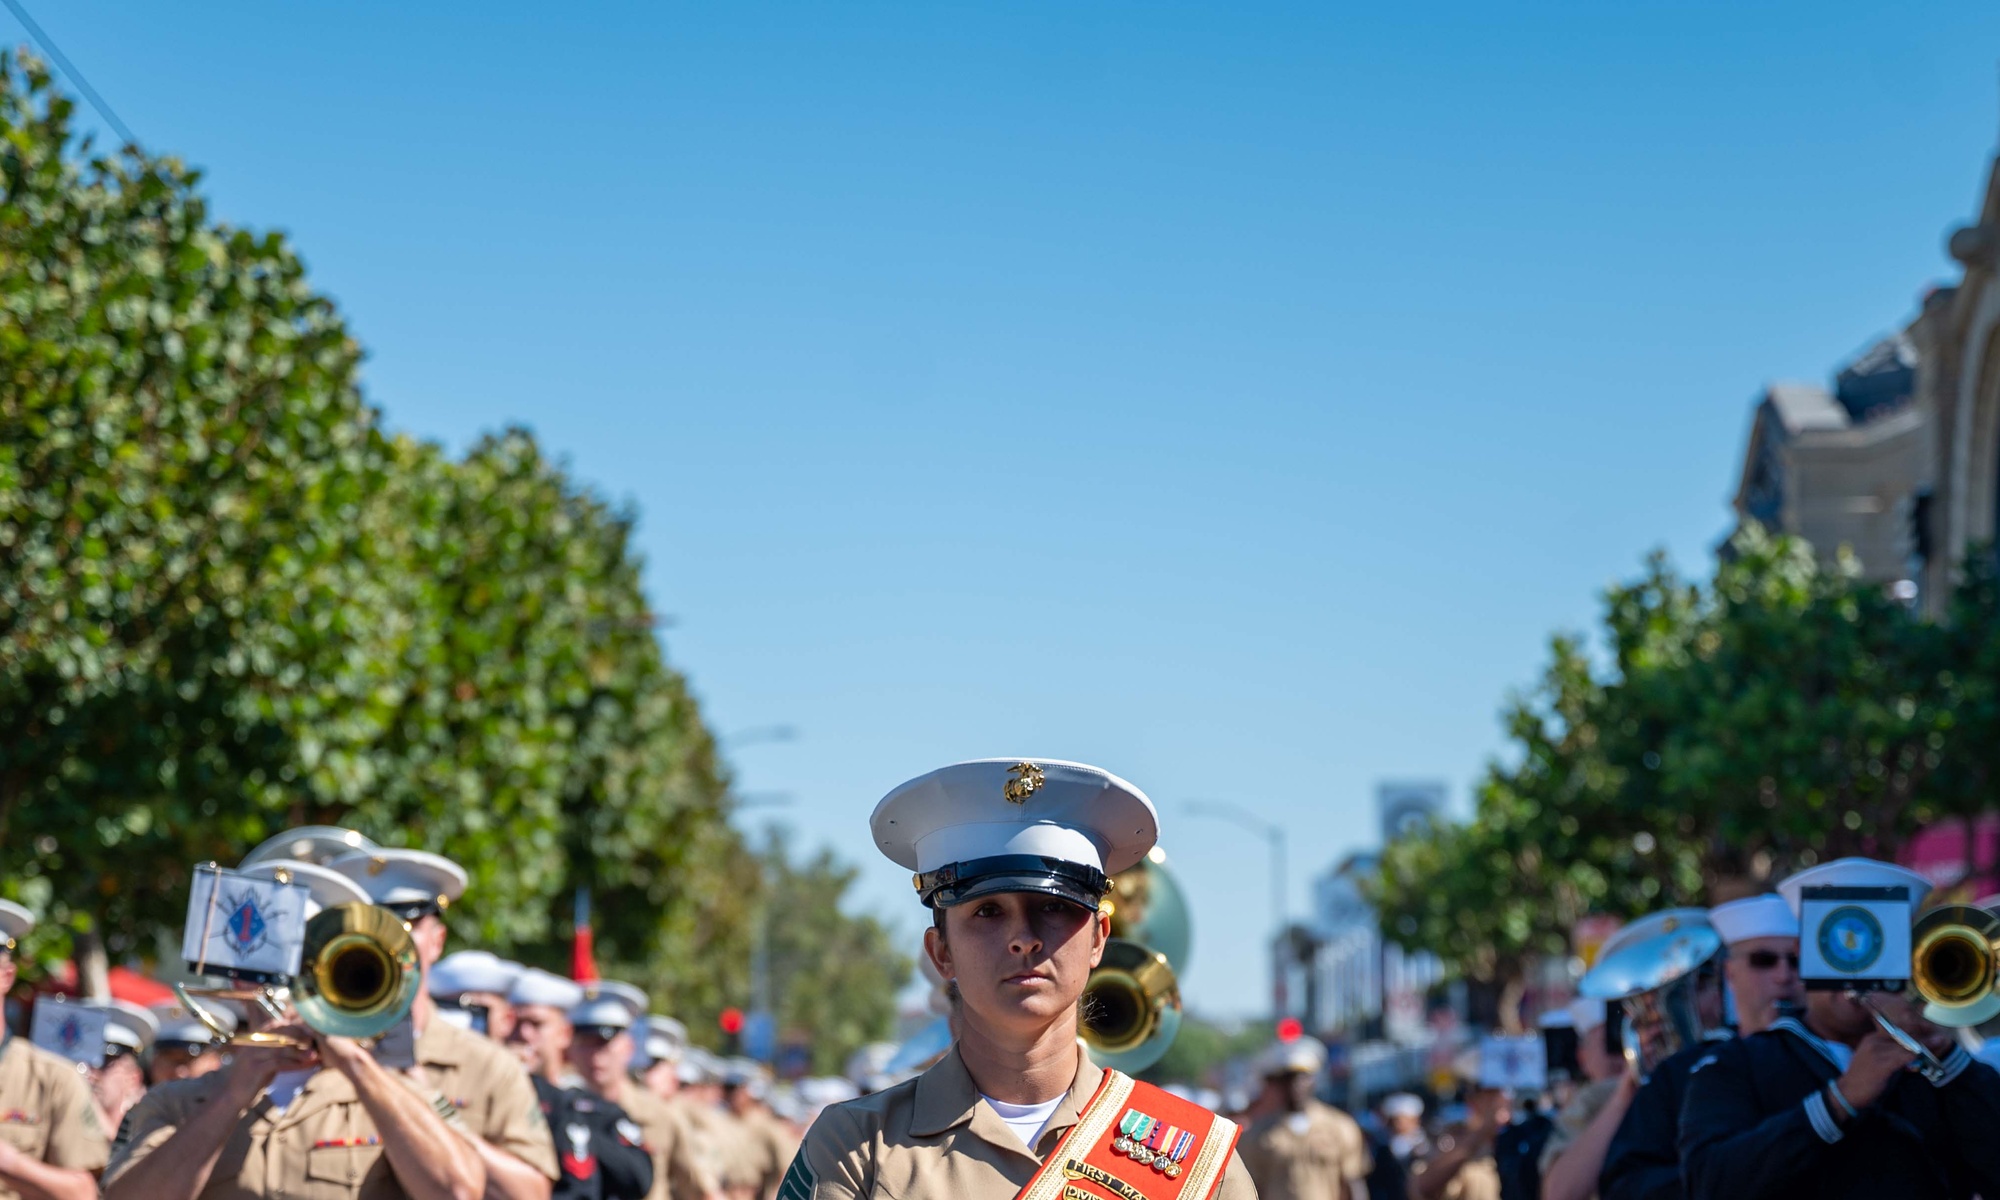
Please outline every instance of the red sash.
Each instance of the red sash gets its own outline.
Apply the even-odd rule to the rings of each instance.
[[[1210,1200],[1217,1190],[1241,1131],[1236,1124],[1156,1086],[1136,1081],[1115,1070],[1105,1070],[1099,1086],[1072,1127],[1017,1196],[1015,1200]]]

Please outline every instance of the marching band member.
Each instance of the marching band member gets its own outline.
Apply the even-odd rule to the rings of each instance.
[[[262,1009],[251,1009],[251,1029],[292,1039],[294,1046],[233,1045],[228,1063],[218,1070],[154,1087],[131,1111],[118,1134],[104,1178],[105,1200],[240,1200],[245,1197],[314,1200],[480,1200],[488,1183],[485,1164],[452,1103],[439,1090],[423,1066],[400,1069],[380,1064],[368,1045],[351,1038],[320,1034],[301,1024],[276,1025]],[[328,905],[368,901],[351,879],[310,862],[267,857],[244,868],[245,873],[303,885],[309,893],[308,916]]]
[[[681,1066],[689,1047],[687,1030],[681,1022],[670,1017],[649,1014],[642,1023],[631,1071],[634,1079],[662,1100],[672,1101],[682,1089]]]
[[[1688,1195],[1693,1200],[1758,1200],[1791,1196],[1925,1199],[2000,1194],[2000,1074],[1971,1059],[1949,1031],[1924,1020],[1916,1006],[1899,996],[1872,996],[1872,1002],[1943,1062],[1943,1078],[1935,1083],[1907,1069],[1916,1057],[1878,1026],[1869,1007],[1843,991],[1807,990],[1804,1017],[1784,1015],[1762,1033],[1712,1047],[1692,1073],[1680,1132]],[[1850,857],[1807,869],[1780,883],[1780,891],[1796,917],[1803,887],[1908,887],[1914,901],[1929,892],[1929,882],[1918,873],[1891,864]]]
[[[922,1076],[822,1110],[782,1180],[780,1200],[1210,1200],[1252,1200],[1256,1190],[1235,1151],[1235,1124],[1172,1094],[1093,1064],[1079,1041],[1078,1003],[1109,936],[1109,919],[1099,908],[1112,874],[1135,865],[1158,838],[1154,806],[1136,787],[1103,770],[1072,763],[1003,759],[953,764],[896,787],[878,804],[870,821],[875,843],[888,857],[914,874],[918,897],[933,912],[924,952],[947,983],[958,1015],[956,1044]]]
[[[0,1021],[0,1200],[90,1200],[98,1194],[94,1174],[104,1167],[108,1152],[107,1137],[89,1089],[76,1064],[16,1037]],[[12,989],[17,973],[14,958],[17,942],[35,926],[35,918],[25,907],[0,899],[0,997]]]
[[[1727,953],[1723,968],[1732,998],[1738,1033],[1745,1036],[1767,1029],[1782,1013],[1804,1002],[1804,987],[1799,975],[1799,919],[1781,895],[1767,893],[1721,904],[1710,910],[1711,923],[1723,940]]]
[[[1542,1200],[1589,1200],[1597,1195],[1597,1184],[1613,1137],[1638,1090],[1638,1076],[1607,1041],[1608,1010],[1606,1001],[1579,998],[1570,1004],[1569,1013],[1577,1038],[1578,1066],[1587,1081],[1556,1117],[1555,1128],[1541,1155]]]
[[[541,1109],[555,1139],[561,1176],[556,1185],[555,1200],[640,1200],[652,1190],[655,1180],[654,1160],[644,1144],[644,1134],[626,1111],[582,1084],[567,1066],[574,1034],[567,1015],[583,998],[582,986],[552,973],[508,963],[514,974],[505,1001],[512,1017],[505,1043],[531,1074]]]
[[[1408,1186],[1412,1200],[1501,1200],[1501,1177],[1494,1153],[1495,1140],[1513,1121],[1512,1099],[1504,1089],[1481,1085],[1479,1051],[1470,1048],[1453,1061],[1453,1071],[1464,1088],[1467,1112],[1464,1120],[1441,1131],[1425,1153],[1411,1160]]]
[[[1707,1043],[1699,1041],[1676,1050],[1654,1066],[1640,1084],[1611,1141],[1597,1188],[1601,1200],[1678,1200],[1682,1193],[1677,1137],[1689,1073],[1706,1052]],[[1638,919],[1617,932],[1600,950],[1600,962],[1607,960],[1618,948],[1686,926],[1709,923],[1706,909],[1672,909]],[[1720,971],[1714,957],[1697,969],[1694,1004],[1698,1021],[1708,1037],[1725,1036]],[[1635,1022],[1634,1033],[1648,1043],[1660,1032]]]
[[[152,1057],[147,1068],[148,1084],[154,1086],[211,1072],[222,1066],[222,1052],[208,1027],[176,1001],[152,1007],[160,1030],[154,1041]],[[207,1007],[210,1015],[227,1033],[233,1033],[239,1023],[236,1011],[216,1003]]]
[[[512,1011],[507,999],[515,981],[525,968],[483,950],[461,950],[441,957],[427,975],[427,989],[442,1015],[454,1024],[504,1044],[512,1025]]]
[[[427,987],[421,987],[410,1014],[416,1034],[416,1058],[437,1089],[459,1110],[474,1137],[473,1144],[485,1166],[488,1200],[548,1200],[559,1173],[551,1134],[530,1079],[515,1058],[496,1043],[441,1018]],[[373,903],[390,909],[408,923],[425,979],[441,958],[448,931],[443,913],[463,895],[469,877],[461,866],[442,856],[417,850],[378,847],[357,850],[333,859],[326,866],[359,886]]]
[[[1302,1037],[1273,1045],[1264,1054],[1260,1074],[1278,1096],[1279,1109],[1258,1119],[1246,1131],[1238,1149],[1262,1200],[1367,1200],[1367,1177],[1374,1167],[1361,1127],[1345,1112],[1316,1100],[1313,1090],[1326,1064],[1326,1047],[1315,1038]]]
[[[747,1057],[733,1059],[724,1064],[724,1107],[736,1119],[738,1131],[730,1161],[724,1168],[724,1189],[736,1200],[772,1200],[784,1173],[799,1143],[789,1127],[770,1110],[764,1099],[768,1085],[761,1063]]]
[[[608,981],[582,985],[581,997],[566,1015],[573,1032],[568,1061],[583,1083],[626,1111],[643,1133],[643,1140],[653,1159],[653,1181],[649,1200],[713,1200],[722,1191],[710,1158],[700,1148],[683,1111],[634,1082],[628,1073],[634,1050],[631,1028],[645,1015],[648,1001],[644,992],[628,984]]]
[[[99,1115],[101,1128],[115,1131],[122,1123],[125,1116],[143,1097],[147,1089],[143,1063],[154,1042],[159,1027],[157,1019],[149,1010],[125,1001],[113,1000],[88,1003],[82,1007],[103,1011],[106,1016],[104,1035],[104,1059],[101,1065],[87,1069],[86,1074]]]

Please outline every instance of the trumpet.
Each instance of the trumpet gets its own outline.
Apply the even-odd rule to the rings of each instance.
[[[1925,1003],[1925,1018],[1936,1024],[1951,1027],[1967,1027],[1981,1024],[2000,1014],[2000,915],[1977,906],[1952,904],[1936,907],[1922,914],[1912,930],[1911,987]]]
[[[283,983],[256,988],[192,989],[176,984],[175,993],[220,1044],[309,1048],[309,1043],[291,1036],[257,1031],[231,1033],[195,999],[195,994],[252,1001],[276,1020],[284,1019],[282,1000],[290,998],[303,1024],[321,1034],[362,1039],[380,1037],[404,1018],[415,1003],[420,977],[415,946],[408,924],[385,907],[357,902],[325,908],[307,923],[299,973]]]
[[[1102,909],[1109,915],[1112,935],[1099,966],[1092,971],[1084,990],[1081,1035],[1097,1065],[1132,1073],[1142,1071],[1159,1060],[1173,1044],[1183,1017],[1176,972],[1184,967],[1190,941],[1188,906],[1177,882],[1164,866],[1164,855],[1156,848],[1138,864],[1114,876]]]

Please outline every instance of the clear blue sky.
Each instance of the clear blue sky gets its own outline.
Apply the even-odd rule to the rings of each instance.
[[[1372,786],[1385,776],[1447,779],[1458,802],[1499,743],[1495,713],[1508,689],[1533,680],[1550,630],[1591,622],[1598,590],[1660,544],[1697,569],[1722,530],[1753,395],[1770,378],[1815,378],[1910,314],[1923,287],[1949,274],[1940,239],[1973,211],[2000,119],[2000,6],[1804,4],[549,4],[29,2],[140,137],[205,167],[219,215],[289,231],[370,350],[366,384],[394,425],[458,445],[501,423],[524,422],[606,494],[635,501],[668,646],[722,731],[789,722],[801,739],[735,753],[745,792],[791,794],[784,820],[866,866],[861,901],[919,929],[905,876],[871,853],[864,818],[877,795],[907,776],[960,757],[1022,754],[1098,761],[1152,791],[1198,908],[1190,999],[1210,1013],[1250,1013],[1264,1004],[1267,858],[1255,836],[1178,814],[1189,798],[1228,798],[1288,823],[1295,907],[1312,873],[1373,837]]]

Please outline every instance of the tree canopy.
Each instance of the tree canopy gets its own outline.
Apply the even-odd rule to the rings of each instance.
[[[1750,529],[1737,536],[1706,587],[1683,579],[1657,554],[1640,577],[1606,591],[1601,654],[1576,635],[1552,639],[1550,663],[1537,688],[1510,701],[1504,716],[1511,751],[1485,772],[1469,823],[1434,827],[1387,846],[1375,892],[1387,934],[1409,948],[1430,950],[1473,979],[1505,981],[1532,955],[1567,953],[1573,923],[1591,912],[1627,917],[1674,904],[1714,902],[1760,888],[1795,868],[1849,853],[1891,857],[1914,832],[1943,817],[1972,815],[1986,807],[1995,720],[1996,590],[1984,556],[1975,556],[1947,624],[1926,621],[1841,560],[1822,566],[1807,544]]]
[[[467,866],[473,882],[451,919],[457,933],[496,951],[555,966],[565,960],[572,889],[593,889],[600,955],[697,1028],[725,1004],[747,1002],[747,979],[716,964],[748,962],[754,910],[764,892],[845,886],[844,870],[824,857],[801,866],[751,852],[729,823],[729,776],[685,679],[666,661],[643,588],[632,514],[581,486],[522,429],[501,430],[455,458],[436,445],[389,433],[358,387],[362,349],[285,238],[213,222],[194,172],[172,158],[97,154],[72,136],[72,106],[36,60],[7,57],[0,65],[0,581],[0,893],[24,901],[43,918],[25,959],[144,957],[177,940],[192,865],[211,859],[230,864],[270,833],[305,822],[350,825],[386,843],[441,851]],[[795,964],[799,993],[830,1002],[795,1015],[841,1056],[883,1024],[844,971],[907,972],[872,922],[845,917],[822,896],[821,936],[863,954],[852,968],[822,956]]]

